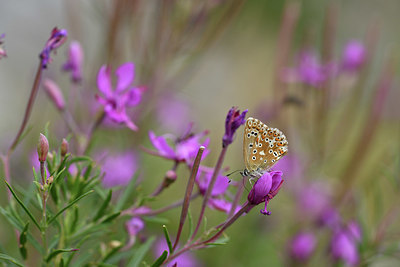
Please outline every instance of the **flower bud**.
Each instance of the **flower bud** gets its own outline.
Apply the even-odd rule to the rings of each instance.
[[[50,176],[47,180],[47,184],[50,185],[52,184],[54,180],[53,176]]]
[[[68,153],[69,147],[69,146],[68,142],[64,137],[61,144],[60,153],[61,151],[61,156],[64,157],[66,157],[64,156]]]
[[[37,149],[38,153],[39,161],[41,162],[45,162],[46,160],[49,149],[49,144],[47,139],[44,135],[40,133],[39,141]]]
[[[63,95],[60,88],[59,87],[55,82],[49,79],[46,79],[43,84],[45,90],[48,96],[52,101],[58,110],[62,111],[65,107],[65,103]]]

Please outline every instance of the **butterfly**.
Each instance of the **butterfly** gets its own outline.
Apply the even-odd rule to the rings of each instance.
[[[288,142],[285,135],[277,128],[271,128],[257,119],[250,117],[246,120],[243,141],[243,151],[245,166],[243,173],[242,171],[243,176],[248,176],[252,178],[259,178],[275,164],[280,159],[288,152]]]

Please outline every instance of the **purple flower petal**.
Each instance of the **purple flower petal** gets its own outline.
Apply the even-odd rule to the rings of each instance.
[[[111,79],[110,74],[111,76],[111,69],[105,65],[103,65],[100,69],[97,78],[97,83],[99,90],[103,93],[106,98],[110,98],[113,96],[113,92],[112,88]]]
[[[155,148],[159,151],[160,155],[165,156],[169,158],[174,158],[175,154],[174,150],[170,147],[166,141],[162,136],[158,137],[151,131],[149,131],[149,136],[150,140]]]
[[[134,70],[135,68],[133,63],[129,62],[124,64],[123,64],[117,69],[115,73],[118,78],[115,93],[119,93],[128,87],[130,84],[134,79]]]

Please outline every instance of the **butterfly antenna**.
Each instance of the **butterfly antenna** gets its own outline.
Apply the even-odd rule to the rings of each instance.
[[[236,170],[232,172],[227,174],[226,176],[228,176],[228,177],[233,174],[237,172],[240,172],[240,170]]]

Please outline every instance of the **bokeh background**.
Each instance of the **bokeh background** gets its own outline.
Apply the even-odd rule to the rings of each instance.
[[[400,158],[400,95],[397,78],[399,39],[398,31],[400,2],[395,0],[377,1],[256,1],[210,1],[12,1],[2,0],[0,7],[0,33],[6,33],[4,46],[8,56],[0,60],[0,148],[5,152],[20,124],[38,62],[38,55],[54,26],[67,29],[70,40],[79,40],[84,52],[83,81],[79,88],[85,97],[76,100],[75,116],[80,123],[93,120],[96,108],[94,96],[97,92],[96,75],[101,65],[108,63],[115,68],[124,62],[133,61],[136,65],[135,84],[149,86],[149,94],[144,96],[144,105],[132,114],[140,129],[137,133],[128,129],[103,127],[96,137],[92,153],[103,150],[123,151],[132,150],[138,153],[143,174],[142,190],[149,193],[159,184],[170,163],[140,151],[139,146],[151,148],[147,135],[150,129],[158,135],[166,133],[181,134],[188,122],[194,122],[196,131],[209,130],[211,152],[203,164],[213,167],[220,151],[226,113],[233,106],[249,110],[248,115],[256,117],[273,127],[279,127],[289,139],[289,152],[285,172],[285,184],[279,195],[270,204],[271,216],[265,217],[256,210],[238,220],[227,232],[230,239],[227,245],[198,251],[194,254],[203,266],[281,266],[298,264],[289,252],[290,240],[301,230],[313,232],[318,240],[316,249],[307,265],[334,264],[329,252],[332,233],[327,227],[316,226],[311,215],[299,203],[310,195],[327,194],[344,223],[355,220],[361,226],[363,239],[357,246],[361,265],[382,266],[398,266],[400,254],[398,218]],[[329,86],[329,103],[321,116],[318,100],[325,88],[317,88],[299,83],[288,83],[278,74],[280,52],[287,46],[283,68],[295,68],[299,54],[305,47],[313,49],[321,59],[326,58],[326,38],[330,47],[330,61],[341,61],[345,44],[355,39],[366,46],[371,54],[359,74],[331,78],[336,86]],[[12,158],[11,166],[21,184],[30,180],[29,153],[35,149],[38,134],[49,121],[54,143],[68,134],[61,117],[43,92],[39,93],[30,123],[33,128]],[[56,81],[66,96],[70,95],[71,86],[70,77],[60,70],[68,52],[66,46],[58,50],[51,65],[44,75]],[[185,187],[189,171],[181,167],[177,182],[152,203],[153,209],[175,200]],[[224,166],[229,166],[231,171],[244,169],[242,150],[242,129],[239,129],[235,142],[229,147]],[[280,43],[279,37],[282,32],[285,12],[293,17],[293,32],[290,43]],[[391,85],[376,118],[371,111],[378,101],[382,78],[388,80]],[[171,232],[176,231],[180,210],[173,210],[163,215]],[[161,222],[154,221],[147,224],[146,232],[162,235]],[[217,224],[227,216],[210,210],[208,226]],[[0,240],[10,239],[5,219],[1,219]],[[200,208],[199,200],[191,208],[193,215]],[[162,9],[162,2],[169,2],[174,7]],[[317,129],[320,121],[325,127],[322,132]],[[315,191],[306,190],[317,184]],[[238,173],[232,179],[241,180]],[[327,22],[330,13],[333,22]],[[6,188],[0,190],[5,197]],[[247,185],[245,196],[251,188]]]

